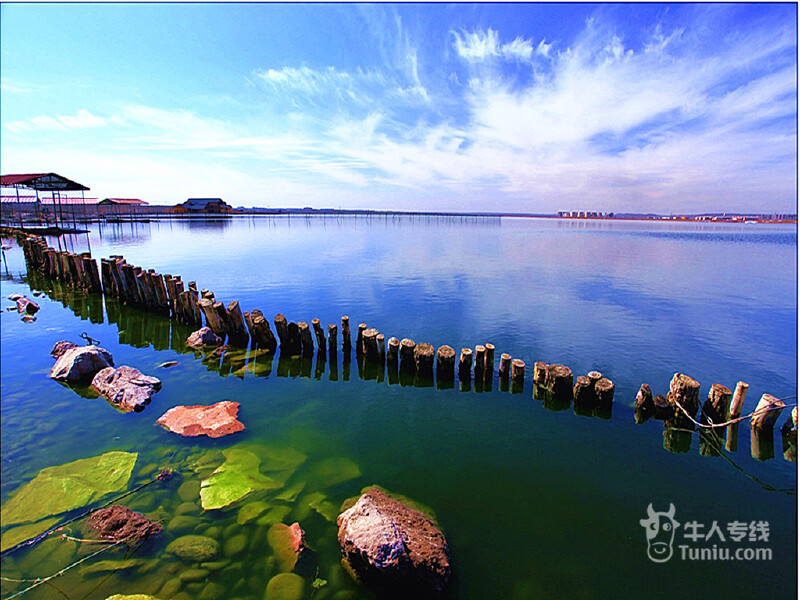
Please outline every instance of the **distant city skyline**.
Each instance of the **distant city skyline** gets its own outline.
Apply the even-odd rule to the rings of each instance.
[[[155,4],[0,4],[0,170],[3,174],[54,172],[91,187],[90,196],[140,198],[151,204],[178,204],[190,197],[220,197],[233,206],[540,213],[574,210],[646,213],[797,213],[797,4]]]

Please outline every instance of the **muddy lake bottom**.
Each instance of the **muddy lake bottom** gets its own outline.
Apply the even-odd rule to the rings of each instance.
[[[100,296],[88,296],[26,272],[22,250],[4,238],[0,359],[0,488],[3,506],[44,469],[117,451],[136,454],[127,491],[149,482],[164,468],[173,472],[120,502],[163,523],[164,531],[136,547],[102,548],[60,537],[91,537],[82,519],[36,544],[2,557],[2,600],[84,558],[75,568],[23,594],[22,598],[104,599],[114,594],[149,593],[163,600],[259,599],[280,569],[267,533],[274,524],[299,522],[320,566],[306,581],[305,598],[373,598],[342,569],[335,520],[343,503],[374,483],[431,510],[448,541],[453,572],[449,598],[569,599],[794,596],[797,586],[797,451],[778,430],[790,413],[785,410],[770,441],[754,446],[746,423],[736,431],[737,449],[731,452],[695,432],[676,441],[658,420],[635,424],[633,403],[642,382],[664,396],[675,371],[700,380],[702,402],[712,384],[750,383],[743,413],[751,412],[763,392],[797,403],[796,227],[638,223],[588,223],[502,219],[234,218],[211,222],[155,222],[92,226],[89,234],[47,239],[50,246],[105,257],[121,253],[129,263],[194,280],[223,300],[296,321],[339,323],[342,315],[391,336],[460,349],[490,342],[496,346],[495,367],[503,351],[526,361],[526,382],[519,394],[503,387],[496,374],[487,384],[451,387],[399,376],[338,355],[301,360],[232,348],[215,358],[184,347],[192,328]],[[85,387],[69,388],[50,379],[50,350],[59,339],[83,344],[82,332],[99,341],[116,361],[162,379],[162,388],[142,413],[120,413]],[[533,397],[532,366],[537,360],[568,365],[576,377],[596,369],[615,382],[614,406],[608,415],[583,414],[572,405],[551,405]],[[176,405],[210,404],[223,400],[238,401],[245,431],[218,439],[178,437],[154,424],[157,418]],[[255,491],[225,509],[202,510],[199,485],[227,460],[231,450],[254,458],[258,472],[280,486]],[[650,560],[644,526],[650,504],[659,513],[675,506],[673,556],[663,564]],[[166,548],[190,533],[218,541],[215,555],[202,561],[183,560]],[[35,322],[25,324],[6,297],[23,293],[41,305]],[[700,549],[741,550],[738,560],[691,559]],[[58,524],[122,493],[117,492],[52,517]],[[0,523],[6,541],[31,523]]]

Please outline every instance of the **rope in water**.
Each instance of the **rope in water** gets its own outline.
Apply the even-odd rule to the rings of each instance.
[[[675,403],[689,420],[699,427],[709,429],[720,428],[749,419],[757,413],[761,414],[777,410],[781,410],[798,406],[798,404],[796,403],[783,406],[773,406],[766,409],[756,410],[747,415],[721,423],[713,423],[709,418],[709,422],[704,424],[694,419],[688,412],[679,402],[675,402]],[[783,401],[797,398],[797,396],[787,396],[778,400]]]
[[[92,508],[34,537],[20,543],[0,553],[0,558],[4,557],[22,548],[34,545],[60,529],[73,522],[83,518],[96,511],[109,506],[128,496],[141,490],[156,482],[166,480],[170,478],[172,474],[172,470],[168,469],[162,469],[152,480],[140,485],[133,489],[119,496],[112,499],[98,507]]]

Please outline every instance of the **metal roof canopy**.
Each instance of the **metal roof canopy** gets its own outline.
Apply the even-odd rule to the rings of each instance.
[[[91,189],[83,185],[59,175],[55,173],[41,173],[39,174],[20,174],[4,175],[0,176],[0,185],[11,187],[25,187],[41,191],[85,191]]]

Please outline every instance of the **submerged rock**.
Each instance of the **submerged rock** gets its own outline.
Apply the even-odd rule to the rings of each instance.
[[[152,395],[161,388],[161,381],[154,377],[144,375],[136,369],[128,366],[122,366],[118,368],[108,367],[98,372],[94,377],[91,385],[99,393],[120,409],[127,412],[134,411],[139,412],[143,410],[146,405],[150,403]]]
[[[317,562],[313,552],[305,543],[305,533],[300,527],[299,523],[295,522],[290,526],[280,523],[275,524],[268,530],[267,538],[281,572],[293,572],[308,577],[314,574]]]
[[[114,365],[113,359],[110,353],[104,349],[93,345],[87,346],[75,346],[64,351],[59,355],[55,364],[51,370],[50,377],[57,380],[69,383],[74,383],[94,377],[100,371]],[[57,351],[58,343],[51,353]]]
[[[219,337],[208,327],[204,327],[192,333],[191,333],[186,342],[187,346],[197,348],[201,348],[204,346],[220,346],[224,341]]]
[[[239,403],[231,401],[222,401],[209,406],[198,405],[190,406],[176,406],[164,413],[156,422],[169,431],[185,436],[195,436],[206,435],[212,438],[216,438],[241,431],[245,429],[244,424],[237,420]]]
[[[88,519],[89,526],[104,539],[116,541],[126,541],[130,542],[143,540],[162,531],[162,526],[150,520],[141,514],[121,505],[114,505],[94,512]]]
[[[219,553],[220,547],[219,543],[214,539],[206,536],[198,535],[186,535],[175,539],[167,546],[166,551],[177,556],[182,559],[194,562],[203,562],[215,557]]]
[[[305,580],[301,577],[293,573],[282,573],[271,578],[267,585],[265,593],[264,600],[302,600],[305,596]]]
[[[394,597],[435,598],[442,596],[447,586],[450,575],[449,550],[443,534],[429,517],[392,498],[376,486],[367,490],[352,507],[340,514],[337,520],[339,526],[338,539],[347,563],[359,577],[381,595]]]

